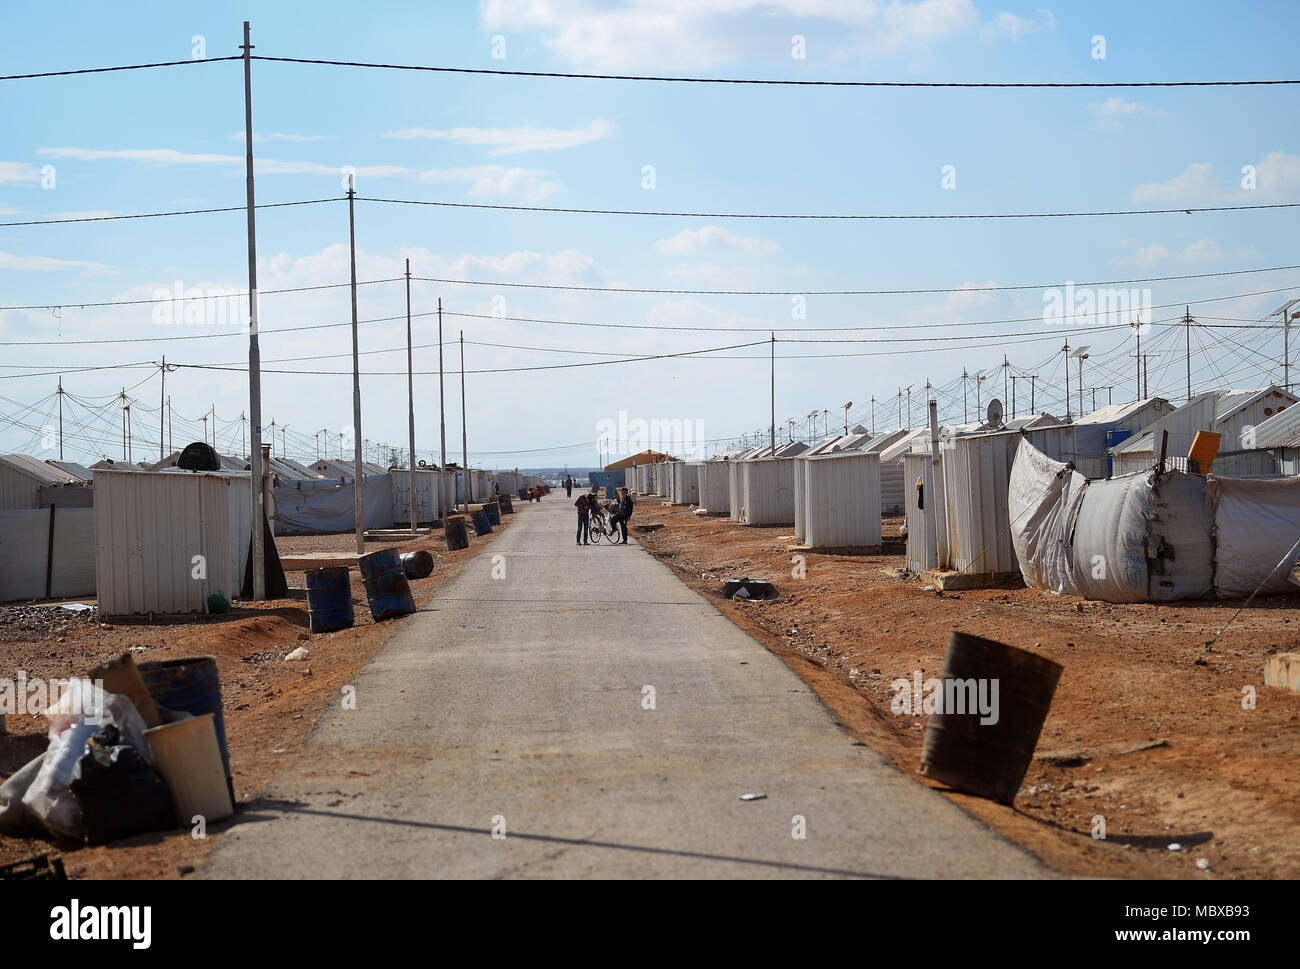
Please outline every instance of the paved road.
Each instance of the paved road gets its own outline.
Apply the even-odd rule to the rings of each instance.
[[[266,799],[223,836],[203,874],[214,878],[761,877],[1048,877],[1050,870],[931,791],[906,778],[852,738],[796,675],[638,546],[574,547],[571,504],[555,492],[540,505],[522,506],[508,530],[401,629],[355,679],[357,709],[325,712],[300,755],[276,777]],[[796,815],[804,819],[805,838],[795,839]],[[654,709],[646,709],[646,686],[654,689]],[[740,801],[745,793],[765,793],[765,800]]]

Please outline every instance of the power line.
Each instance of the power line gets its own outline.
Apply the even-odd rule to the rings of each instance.
[[[1300,202],[1241,205],[1093,211],[1068,211],[1021,213],[921,214],[800,214],[778,213],[734,213],[573,208],[498,204],[397,199],[357,196],[357,201],[393,204],[491,210],[571,214],[713,219],[826,220],[864,220],[887,221],[920,220],[1003,220],[1183,214],[1213,212],[1295,208],[1300,206]]]
[[[14,75],[0,76],[0,81],[31,79],[127,71],[166,67],[183,66],[237,60],[243,60],[240,54],[220,57],[191,59],[178,61],[158,62],[97,68],[87,68]]]
[[[234,289],[228,292],[223,291],[219,293],[207,292],[192,297],[184,295],[178,298],[172,293],[165,297],[134,300],[115,300],[92,302],[79,302],[74,300],[41,304],[6,306],[0,306],[0,311],[39,310],[76,307],[81,309],[111,306],[146,305],[159,303],[241,297],[247,298],[247,290]],[[259,289],[258,296],[324,290],[350,287],[351,283],[339,283],[267,290]],[[358,281],[357,286],[370,285],[401,281],[404,277],[389,278],[363,281]]]
[[[601,74],[452,67],[252,55],[254,60],[286,63],[442,73],[597,80],[644,81],[681,83],[821,87],[902,88],[1110,88],[1267,86],[1300,84],[1300,80],[1276,79],[1223,80],[1203,81],[1081,82],[948,82],[718,78],[687,76]]]
[[[110,215],[11,222],[0,222],[0,227],[11,227],[117,221],[160,218],[187,215],[246,211],[246,205],[236,206],[117,215]],[[257,204],[254,208],[263,209],[309,205],[341,201],[338,197],[308,200]]]

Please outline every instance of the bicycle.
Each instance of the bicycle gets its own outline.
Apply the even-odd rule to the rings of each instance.
[[[622,540],[616,529],[609,522],[608,515],[590,515],[589,530],[590,538],[593,544],[599,544],[602,539],[610,545]]]

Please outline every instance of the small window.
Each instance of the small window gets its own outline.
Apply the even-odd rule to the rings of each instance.
[[[1274,412],[1272,408],[1266,407],[1264,411],[1266,417],[1272,416]]]

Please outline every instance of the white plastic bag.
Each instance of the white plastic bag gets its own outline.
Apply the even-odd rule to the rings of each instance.
[[[104,692],[88,680],[73,677],[56,703],[45,711],[50,720],[50,745],[40,771],[23,796],[23,805],[54,834],[80,840],[83,834],[81,809],[69,787],[75,766],[86,749],[88,739],[108,724],[117,725],[123,742],[136,747],[147,760],[150,753],[144,736],[146,725],[132,702],[126,696]]]

